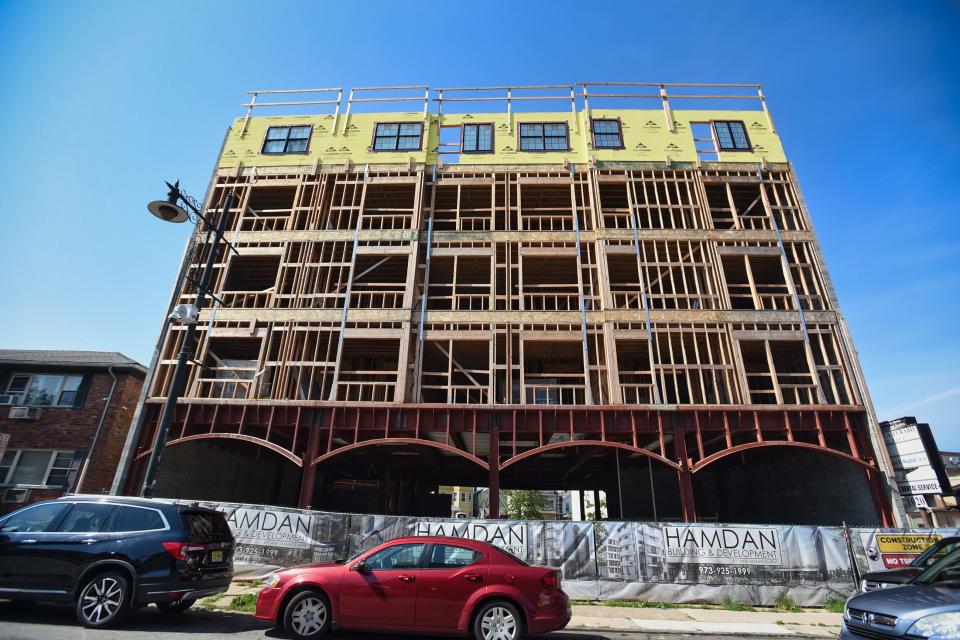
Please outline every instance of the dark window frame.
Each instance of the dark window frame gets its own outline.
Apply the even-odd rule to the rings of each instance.
[[[618,118],[590,118],[591,130],[591,141],[594,149],[613,150],[625,150],[625,142],[623,134],[621,118],[617,117]],[[619,139],[619,146],[598,146],[596,142],[596,132],[594,126],[595,122],[615,122],[617,126],[617,135]],[[611,135],[608,132],[601,135]]]
[[[313,133],[313,125],[295,124],[283,125],[268,126],[263,138],[261,146],[261,155],[304,155],[309,154]],[[301,151],[289,151],[288,147],[292,139],[298,141],[305,139],[301,137],[290,139],[290,129],[304,127],[310,129],[306,138],[307,143],[305,149]],[[266,151],[267,142],[275,142],[280,139],[269,139],[269,134],[272,129],[280,129],[285,127],[288,131],[284,139],[284,151]]]
[[[478,123],[461,123],[461,143],[460,154],[490,154],[495,153],[495,127],[493,122],[480,122]],[[490,126],[490,150],[467,150],[464,148],[465,136],[465,130],[467,126],[477,127],[477,136],[478,148],[480,139],[479,126]]]
[[[458,570],[478,564],[487,556],[481,551],[464,546],[448,543],[431,543],[428,549],[422,559],[422,570]],[[470,563],[464,565],[450,566],[446,565],[442,566],[432,566],[430,561],[433,555],[433,550],[439,547],[451,547],[471,551],[474,555]]]
[[[17,403],[5,403],[0,407],[10,404],[17,406],[32,406],[44,408],[78,408],[82,406],[85,393],[84,386],[88,377],[82,373],[70,372],[56,372],[48,373],[40,371],[31,372],[15,371],[8,377],[4,388],[0,390],[1,395],[12,395],[19,394],[24,397]],[[56,402],[49,404],[36,404],[27,402],[29,392],[34,378],[40,376],[61,378],[56,395]],[[28,378],[23,391],[11,391],[14,380],[24,377]],[[75,390],[65,390],[69,378],[79,378],[80,380]],[[68,403],[62,402],[65,393],[74,393],[72,400]]]
[[[136,505],[119,504],[112,525],[112,532],[129,534],[135,533],[166,531],[170,530],[170,525],[163,513],[158,509]],[[158,528],[146,529],[121,529],[120,526],[121,519],[125,513],[131,513],[135,511],[140,512],[153,512],[160,521],[162,526]]]
[[[75,450],[55,449],[18,448],[6,450],[5,454],[14,454],[10,464],[6,466],[6,472],[0,478],[0,487],[8,488],[35,489],[47,490],[52,489],[68,489],[76,479],[76,475],[79,471],[79,461]],[[14,482],[15,475],[22,462],[23,452],[37,452],[49,454],[41,483],[37,484],[32,484],[24,482]],[[56,472],[65,471],[64,482],[59,484],[50,484],[51,477]],[[67,467],[56,465],[57,459],[62,455],[72,455]]]
[[[374,125],[369,151],[376,153],[404,153],[419,152],[423,150],[423,142],[425,127],[423,121],[388,121],[386,122],[375,122]],[[399,149],[399,141],[401,137],[413,137],[411,136],[400,136],[400,125],[416,124],[420,127],[418,146],[414,149]],[[386,138],[390,136],[378,136],[377,133],[379,126],[397,125],[398,129],[395,138],[397,147],[393,149],[376,149],[376,143],[378,137]]]
[[[745,122],[736,120],[718,120],[716,121],[711,121],[711,125],[717,146],[717,151],[726,153],[731,152],[735,153],[742,152],[752,152],[753,150]],[[723,147],[721,141],[719,133],[717,129],[717,124],[722,124],[726,125],[730,134],[730,139],[735,143],[735,138],[729,124],[739,124],[742,129],[746,145],[744,148],[738,147]]]
[[[572,151],[570,144],[570,134],[569,125],[566,121],[534,122],[521,122],[517,123],[517,147],[520,152],[545,153],[560,153]],[[544,128],[539,136],[545,148],[539,149],[524,149],[522,130],[525,125],[563,125],[566,145],[565,149],[546,149],[546,138],[555,136],[547,136]],[[537,136],[525,136],[528,138],[534,138]]]

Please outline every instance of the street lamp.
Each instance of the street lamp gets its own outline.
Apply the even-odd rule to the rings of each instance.
[[[186,365],[192,356],[195,343],[195,333],[194,328],[209,292],[209,286],[215,262],[219,253],[219,249],[233,197],[232,190],[227,190],[220,217],[217,223],[205,267],[197,287],[197,293],[194,305],[178,305],[167,319],[172,323],[176,322],[185,325],[185,332],[171,384],[156,432],[154,444],[143,481],[141,496],[152,497],[155,489],[157,471],[176,408],[177,401],[182,395],[186,377]],[[209,233],[214,227],[211,220],[204,216],[191,199],[179,190],[179,181],[174,184],[166,183],[169,189],[167,199],[150,202],[147,208],[153,215],[167,222],[181,223],[195,216],[197,225],[204,223]]]

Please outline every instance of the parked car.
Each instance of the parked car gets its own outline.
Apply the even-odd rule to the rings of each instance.
[[[562,590],[558,571],[531,565],[488,543],[453,537],[410,537],[394,539],[345,562],[297,567],[274,573],[258,597],[255,617],[282,626],[289,635],[300,640],[321,638],[332,629],[342,629],[458,635],[471,635],[478,640],[518,640],[524,636],[562,629],[570,621],[571,611],[568,597]]]
[[[956,549],[960,549],[960,537],[945,537],[930,546],[912,560],[910,564],[902,568],[869,572],[861,576],[861,592],[867,592],[902,585],[907,583],[918,575],[926,568]]]
[[[960,549],[956,549],[925,569],[908,584],[874,591],[855,596],[848,601],[845,608],[843,625],[840,636],[841,640],[862,640],[866,638],[881,640],[889,638],[929,639],[945,640],[960,639]]]
[[[78,620],[87,627],[98,628],[116,624],[132,609],[154,602],[163,612],[180,612],[190,607],[198,598],[226,591],[232,579],[234,540],[223,513],[191,503],[121,497],[73,496],[30,505],[0,518],[0,598],[74,603]]]

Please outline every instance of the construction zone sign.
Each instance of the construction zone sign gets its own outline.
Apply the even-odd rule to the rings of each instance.
[[[859,532],[864,549],[870,571],[888,569],[899,569],[907,566],[919,555],[930,546],[943,538],[940,534],[885,533],[878,531],[861,531]]]

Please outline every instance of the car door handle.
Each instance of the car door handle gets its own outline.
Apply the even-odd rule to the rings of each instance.
[[[399,574],[398,579],[403,582],[410,583],[414,582],[416,580],[415,576],[411,575],[400,575]]]
[[[37,540],[35,539],[25,539],[20,542],[23,544],[33,544],[37,543]]]
[[[88,539],[83,539],[81,542],[88,544],[90,544],[96,542],[97,542],[97,540],[93,538],[86,538]]]
[[[478,583],[482,581],[482,576],[478,574],[465,574],[464,577],[467,581],[476,582]]]

